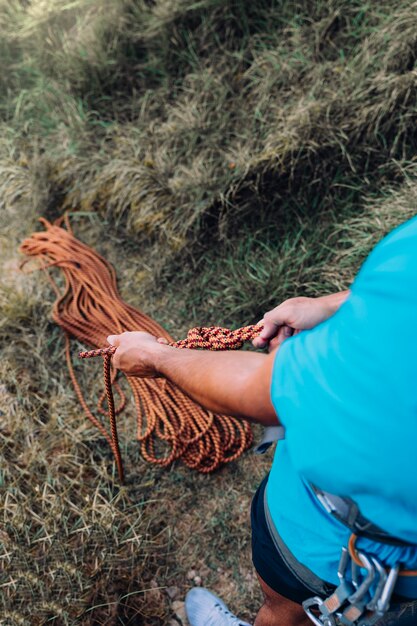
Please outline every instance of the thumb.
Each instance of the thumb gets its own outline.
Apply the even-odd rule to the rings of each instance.
[[[116,347],[119,346],[120,342],[120,338],[119,335],[111,335],[107,337],[107,342],[111,345]]]
[[[263,329],[260,334],[260,338],[265,341],[269,340],[273,337],[277,335],[279,329],[282,325],[282,322],[273,321],[269,319],[264,318],[263,323]]]
[[[294,334],[294,330],[290,327],[284,324],[279,328],[278,332],[275,337],[270,343],[270,346],[273,342],[273,347],[277,347],[281,345],[285,339],[289,338],[290,337]]]
[[[267,346],[271,338],[277,335],[279,328],[280,328],[280,324],[274,322],[264,318],[258,323],[263,325],[263,328],[259,336],[255,338],[252,342],[255,348],[263,348]]]

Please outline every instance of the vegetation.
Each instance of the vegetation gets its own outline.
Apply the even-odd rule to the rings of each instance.
[[[138,455],[132,414],[121,425],[129,483],[119,490],[108,446],[83,418],[64,367],[62,336],[49,319],[53,295],[44,276],[20,274],[17,245],[36,227],[36,217],[56,218],[67,210],[77,235],[104,254],[116,266],[123,297],[161,322],[179,339],[191,324],[218,323],[236,326],[259,319],[268,308],[294,294],[315,295],[347,287],[368,251],[387,231],[416,213],[417,3],[403,0],[257,0],[0,0],[0,259],[3,269],[0,281],[0,472],[1,618],[4,624],[178,624],[181,620],[181,598],[198,577],[225,598],[244,617],[250,619],[261,599],[250,566],[249,499],[270,462],[249,455],[214,476],[202,477],[176,465],[168,471],[148,467]],[[77,375],[94,400],[101,390],[99,369],[77,365]]]

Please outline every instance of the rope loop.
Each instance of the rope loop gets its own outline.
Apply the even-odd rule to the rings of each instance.
[[[134,330],[144,331],[167,340],[168,344],[181,348],[198,348],[215,350],[236,349],[260,333],[261,325],[249,326],[234,331],[218,327],[190,329],[186,339],[176,342],[158,323],[122,300],[118,291],[115,270],[102,256],[74,237],[68,218],[65,216],[53,224],[41,218],[45,230],[33,234],[22,243],[20,250],[28,257],[34,257],[40,262],[39,269],[44,270],[56,294],[52,312],[53,320],[65,331],[65,351],[70,377],[79,401],[88,419],[97,427],[108,442],[114,454],[120,479],[123,480],[123,467],[117,438],[116,417],[123,409],[125,404],[124,395],[117,383],[111,365],[111,357],[117,348],[113,346],[102,347],[108,335]],[[229,416],[213,414],[196,404],[177,387],[166,379],[141,379],[127,376],[127,381],[131,388],[137,412],[137,437],[143,458],[149,462],[165,467],[180,458],[187,466],[203,473],[209,473],[236,459],[252,445],[253,437],[249,422]],[[105,392],[110,421],[110,433],[89,408],[75,374],[72,363],[70,344],[72,337],[94,349],[80,353],[81,358],[104,356]],[[56,268],[63,272],[64,286],[58,285],[50,274]],[[112,383],[120,396],[119,406],[114,406]],[[99,398],[97,410],[101,415],[103,411],[104,395]]]
[[[263,328],[263,325],[258,324],[240,328],[235,330],[216,326],[210,327],[196,327],[189,330],[186,339],[175,342],[171,342],[170,345],[180,348],[216,350],[236,350],[241,348],[245,342],[253,339],[258,336]]]

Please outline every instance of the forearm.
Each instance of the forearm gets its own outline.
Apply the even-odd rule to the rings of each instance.
[[[155,363],[156,369],[160,374],[178,386],[195,401],[213,412],[243,417],[267,425],[277,425],[278,420],[270,399],[270,380],[271,356],[252,352],[214,352],[179,349],[167,346],[161,346]]]

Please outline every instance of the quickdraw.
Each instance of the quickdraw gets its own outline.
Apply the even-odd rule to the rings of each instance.
[[[389,610],[391,598],[399,576],[404,575],[408,576],[417,575],[414,570],[401,570],[398,564],[391,568],[386,569],[375,556],[367,556],[364,552],[356,550],[355,544],[357,537],[352,534],[347,548],[343,546],[338,569],[339,586],[326,600],[316,596],[303,602],[303,608],[310,619],[315,626],[376,626]]]

